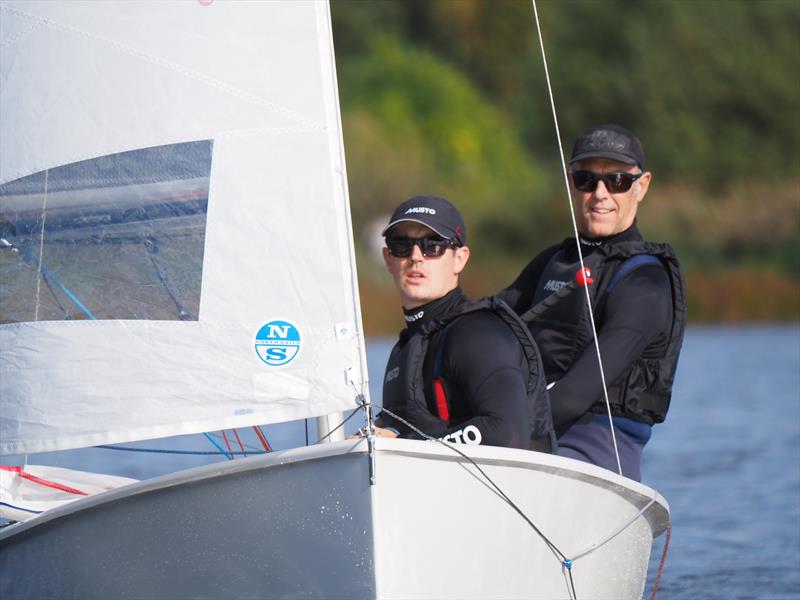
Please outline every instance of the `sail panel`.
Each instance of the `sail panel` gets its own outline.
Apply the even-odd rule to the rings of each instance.
[[[86,160],[173,144],[212,144],[203,243],[190,258],[201,256],[201,283],[196,315],[184,320],[116,313],[95,320],[79,317],[62,320],[16,320],[0,326],[0,452],[13,454],[47,451],[311,417],[353,408],[366,372],[352,248],[328,9],[325,2],[212,3],[180,2],[89,2],[3,2],[1,22],[0,183],[5,183],[2,208],[13,223],[20,198],[36,196],[35,182],[22,179]],[[55,203],[59,194],[98,194],[102,186],[73,185],[45,191]],[[181,266],[161,265],[169,280],[182,278]],[[129,292],[121,290],[96,308],[100,312]],[[41,260],[34,260],[33,275],[46,284]],[[105,229],[106,241],[125,232]],[[153,226],[165,219],[153,213]]]

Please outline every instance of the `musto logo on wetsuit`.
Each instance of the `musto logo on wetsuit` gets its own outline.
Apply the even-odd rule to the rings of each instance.
[[[451,433],[438,439],[446,442],[467,444],[472,445],[479,445],[483,439],[480,431],[475,425],[468,425],[462,429]]]

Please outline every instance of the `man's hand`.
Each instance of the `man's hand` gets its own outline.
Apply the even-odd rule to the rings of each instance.
[[[375,437],[381,437],[394,438],[398,436],[398,434],[392,430],[378,427],[375,427]],[[362,429],[356,434],[350,435],[345,439],[358,439],[366,436],[366,431]]]

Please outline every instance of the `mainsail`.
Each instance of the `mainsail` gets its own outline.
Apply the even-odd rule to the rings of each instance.
[[[354,408],[357,394],[366,392],[366,367],[354,259],[329,11],[327,2],[3,2],[0,6],[0,343],[0,453],[9,454],[40,452],[307,418]]]

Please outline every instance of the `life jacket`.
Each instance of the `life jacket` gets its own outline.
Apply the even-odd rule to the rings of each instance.
[[[467,300],[443,317],[425,324],[417,334],[410,337],[405,353],[407,396],[411,401],[406,405],[408,418],[429,431],[434,432],[445,430],[450,426],[451,406],[447,397],[446,386],[440,377],[443,347],[448,328],[457,320],[471,313],[486,310],[500,318],[509,328],[519,341],[528,365],[527,397],[533,408],[532,435],[530,449],[545,452],[555,452],[557,445],[546,387],[546,382],[538,349],[527,327],[507,304],[499,298],[493,296],[474,301]],[[426,393],[425,364],[433,358],[431,377],[427,380],[432,381],[432,393]],[[435,353],[430,358],[429,352]]]
[[[605,306],[609,295],[623,276],[634,270],[650,264],[660,264],[668,275],[671,287],[673,314],[667,344],[657,349],[647,347],[617,381],[611,382],[608,392],[612,415],[625,417],[650,425],[664,421],[669,407],[674,377],[686,322],[685,284],[677,260],[670,245],[629,240],[599,247],[584,260],[593,279],[588,291],[598,325],[602,325]],[[552,254],[540,278],[534,299],[536,306],[523,315],[535,340],[544,353],[545,370],[549,381],[557,381],[593,342],[592,326],[586,305],[586,294],[581,286],[572,285],[573,293],[565,294],[568,290],[554,289],[575,276],[576,263],[564,260],[562,252],[566,247],[566,242]],[[594,413],[606,414],[605,400],[602,396],[589,410]],[[557,293],[564,296],[546,307],[549,295]]]

